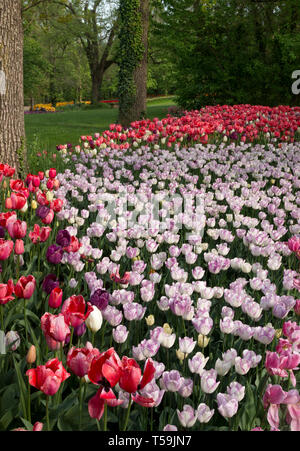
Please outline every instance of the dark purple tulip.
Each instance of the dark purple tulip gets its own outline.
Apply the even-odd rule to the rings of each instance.
[[[237,132],[234,132],[230,134],[230,138],[234,140],[237,140],[238,136]]]
[[[44,279],[42,284],[42,288],[49,296],[52,291],[55,288],[59,287],[59,281],[56,276],[55,274],[48,274]]]
[[[56,239],[56,243],[60,246],[63,247],[67,247],[69,246],[71,242],[71,238],[70,233],[66,230],[60,230],[57,235]]]
[[[83,322],[82,324],[74,328],[74,334],[77,336],[81,336],[85,334],[86,330],[86,324]]]
[[[106,291],[101,289],[97,289],[92,295],[90,299],[91,304],[96,306],[99,310],[105,310],[108,304],[109,298],[109,293]]]
[[[47,250],[46,257],[48,261],[49,262],[55,264],[59,264],[61,261],[64,253],[63,248],[54,244],[50,246],[49,246]]]
[[[5,234],[5,228],[1,226],[0,227],[0,238],[4,238]]]
[[[46,206],[39,206],[36,210],[36,215],[41,219],[43,219],[47,217],[50,211],[50,208]]]

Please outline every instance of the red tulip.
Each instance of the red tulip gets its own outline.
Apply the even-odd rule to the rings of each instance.
[[[24,276],[23,276],[19,279],[15,286],[15,293],[18,298],[28,299],[31,298],[36,286],[36,282],[34,276],[30,275],[26,277]]]
[[[143,376],[138,388],[138,389],[142,389],[149,383],[153,380],[155,373],[155,368],[153,363],[151,359],[148,359],[145,364]]]
[[[70,336],[70,331],[69,327],[66,323],[63,314],[54,315],[47,312],[41,317],[41,327],[47,341],[49,347],[53,350],[59,348],[58,343],[64,344],[68,336]]]
[[[17,239],[15,242],[15,248],[14,250],[16,255],[21,255],[23,254],[25,250],[24,247],[24,243],[22,239]]]
[[[121,362],[119,357],[114,348],[110,348],[108,351],[104,352],[97,357],[92,361],[88,376],[91,382],[98,385],[98,384],[106,386],[108,382],[110,387],[114,387],[119,381],[121,373]]]
[[[26,236],[27,228],[27,223],[24,221],[17,220],[15,221],[8,221],[7,224],[7,228],[8,232],[11,237],[11,238],[16,239],[24,238]]]
[[[54,185],[54,183],[52,179],[49,179],[47,182],[46,187],[47,185],[48,190],[52,190]]]
[[[0,164],[0,174],[4,175],[6,177],[10,177],[14,175],[15,171],[15,169],[11,167],[7,164],[2,164],[4,163]]]
[[[44,194],[41,190],[38,190],[35,195],[36,196],[36,200],[39,204],[39,205],[43,206],[47,206],[49,204],[49,200],[48,202],[45,192]]]
[[[138,404],[144,407],[149,407],[147,408],[155,407],[156,403],[154,399],[153,398],[149,398],[142,396],[137,393],[138,394],[136,394],[132,396],[132,400]]]
[[[93,398],[91,398],[88,404],[88,410],[91,417],[99,420],[99,422],[102,417],[104,412],[105,403],[106,404],[111,407],[115,407],[120,405],[125,401],[121,400],[118,400],[111,389],[107,391],[101,387]]]
[[[56,199],[52,201],[50,205],[50,208],[54,210],[54,212],[58,213],[59,212],[60,212],[63,206],[63,200],[61,199]]]
[[[43,219],[42,218],[42,223],[45,224],[50,224],[53,220],[54,216],[54,212],[51,208],[47,216]]]
[[[13,211],[13,212],[0,213],[0,226],[5,227],[6,229],[8,220],[12,220],[13,222],[18,219],[17,218],[16,212]]]
[[[62,302],[63,293],[61,288],[57,287],[51,291],[48,302],[49,306],[54,309],[59,308]]]
[[[65,317],[66,323],[72,327],[77,327],[81,325],[87,318],[93,309],[91,304],[87,302],[87,312],[86,309],[86,303],[82,295],[77,296],[73,295],[64,302],[61,311]]]
[[[52,168],[49,170],[49,176],[52,180],[53,179],[56,177],[56,169]]]
[[[67,358],[67,365],[75,375],[81,378],[88,374],[92,362],[95,357],[99,357],[100,353],[98,349],[93,347],[88,341],[85,348],[77,348],[73,347],[68,353]]]
[[[15,180],[10,179],[10,186],[11,190],[16,191],[18,191],[26,189],[26,188],[23,181],[19,179]]]
[[[42,228],[37,224],[34,225],[34,230],[30,232],[29,233],[29,237],[33,243],[33,244],[37,244],[39,242],[45,242],[49,237],[50,233],[52,229],[49,227],[42,227]]]
[[[124,285],[128,284],[130,277],[130,272],[125,272],[123,277],[121,278],[119,274],[120,273],[111,274],[110,277],[114,282]]]
[[[70,246],[64,247],[64,251],[69,253],[73,253],[78,251],[81,246],[81,244],[78,239],[74,236],[71,236],[71,241],[69,245]]]
[[[22,193],[17,192],[13,192],[12,194],[11,192],[11,197],[6,199],[5,202],[5,207],[6,209],[10,209],[21,210],[25,205],[27,201],[27,197]]]
[[[141,377],[141,370],[139,366],[135,360],[124,356],[122,359],[121,376],[120,374],[119,384],[120,388],[129,393],[134,393],[137,391]]]
[[[67,379],[70,375],[65,369],[60,361],[56,358],[47,362],[46,365],[41,365],[34,369],[27,370],[26,374],[29,378],[29,384],[41,391],[48,396],[53,396],[59,390],[61,383]]]
[[[155,368],[153,363],[151,359],[148,359],[145,364],[143,376],[141,380],[141,370],[139,366],[135,360],[123,356],[122,361],[121,374],[119,382],[120,388],[121,388],[129,393],[135,393],[139,390],[144,388],[147,384],[151,382],[154,376],[155,372]]]
[[[0,305],[3,305],[14,299],[14,297],[12,296],[14,293],[14,287],[13,280],[10,279],[7,284],[0,284]]]
[[[6,240],[1,238],[0,241],[0,261],[7,260],[10,255],[13,249],[14,243],[13,245],[13,241],[9,240]]]

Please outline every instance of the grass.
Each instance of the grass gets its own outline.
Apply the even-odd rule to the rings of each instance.
[[[27,147],[29,167],[32,172],[44,169],[51,163],[51,156],[56,150],[56,145],[70,143],[74,145],[78,144],[80,136],[85,135],[93,135],[98,132],[108,129],[110,124],[117,122],[118,108],[102,107],[97,109],[74,111],[66,111],[53,114],[25,115],[25,123]],[[161,97],[163,98],[152,99],[148,101],[147,110],[147,117],[151,119],[155,117],[162,118],[167,115],[169,106],[175,105],[174,97]],[[44,150],[48,152],[49,158],[41,158],[36,155]]]

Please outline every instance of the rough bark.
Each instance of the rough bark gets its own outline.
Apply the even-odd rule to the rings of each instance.
[[[23,91],[23,36],[21,6],[21,0],[0,0],[0,59],[2,67],[6,77],[6,93],[0,96],[0,162],[8,164],[16,168],[17,172],[21,171],[26,167],[25,152],[24,102]]]

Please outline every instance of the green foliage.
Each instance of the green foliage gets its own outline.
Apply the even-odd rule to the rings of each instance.
[[[204,3],[198,0],[165,0],[157,7],[159,14],[155,24],[156,30],[169,54],[175,68],[176,90],[181,107],[197,109],[207,104],[233,104],[244,103],[273,105],[295,103],[300,100],[290,92],[292,83],[291,76],[292,72],[300,67],[300,32],[299,28],[300,8],[299,2],[292,0],[288,2],[263,2],[255,3],[249,0],[216,0]]]
[[[142,40],[142,36],[143,32],[142,27],[142,23],[140,9],[140,0],[121,0],[119,12],[120,16],[119,47],[118,55],[119,71],[119,83],[118,88],[120,107],[120,114],[126,114],[133,105],[135,97],[135,92],[134,71],[141,61],[145,50]]]

